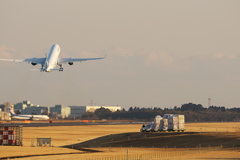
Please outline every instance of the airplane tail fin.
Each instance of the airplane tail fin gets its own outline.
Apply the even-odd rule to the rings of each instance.
[[[11,116],[15,116],[16,115],[12,108],[8,108],[9,112]]]

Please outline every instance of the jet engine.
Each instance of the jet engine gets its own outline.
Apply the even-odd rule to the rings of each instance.
[[[38,64],[33,62],[31,64],[34,66]]]
[[[73,65],[73,62],[68,62],[69,65]]]

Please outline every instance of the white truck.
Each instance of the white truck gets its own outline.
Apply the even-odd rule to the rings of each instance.
[[[146,125],[144,124],[140,130],[142,132],[150,132],[167,131],[176,131],[180,132],[181,131],[183,132],[185,129],[185,120],[184,115],[172,114],[166,114],[162,117],[159,115],[157,115],[154,119],[154,121]]]

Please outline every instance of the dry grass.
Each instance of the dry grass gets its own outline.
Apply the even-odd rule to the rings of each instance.
[[[139,131],[139,129],[141,125],[86,125],[82,126],[68,126],[48,127],[36,127],[32,128],[28,127],[24,128],[23,135],[23,142],[24,146],[30,146],[31,144],[31,140],[36,140],[37,137],[42,138],[51,137],[53,140],[52,145],[56,146],[60,146],[77,143],[89,140],[94,138],[99,137],[110,134],[114,134],[128,132],[134,132]]]
[[[240,128],[240,126],[239,122],[222,122],[220,123],[187,123],[186,126],[186,130],[189,132],[234,132],[238,131],[235,129]]]
[[[58,147],[66,145],[76,144],[96,138],[112,134],[116,134],[130,132],[139,132],[141,125],[91,125],[89,126],[71,126],[49,127],[25,127],[23,130],[23,142],[24,146],[20,147],[21,146],[0,146],[0,157],[17,156],[30,155],[59,154],[66,153],[63,155],[51,155],[45,156],[31,157],[19,158],[22,159],[28,159],[41,160],[46,159],[50,160],[65,159],[81,159],[94,158],[114,156],[125,155],[127,150],[128,149],[129,155],[136,154],[144,154],[151,153],[164,150],[163,148],[117,148],[108,147],[104,148],[93,148],[103,152],[91,153],[86,153],[86,151],[80,151],[72,149],[62,148]],[[218,132],[231,132],[236,133],[236,128],[240,123],[190,123],[186,125],[186,130],[193,132],[213,132],[211,133],[214,137]],[[202,154],[194,154],[181,156],[167,157],[162,159],[202,159],[233,158],[240,158],[239,152],[235,149],[230,149],[218,151],[213,151]],[[51,137],[52,139],[52,145],[56,147],[30,147],[33,139],[36,146],[36,137],[42,138]],[[165,149],[166,150],[172,150],[177,151],[183,148]],[[239,134],[236,134],[234,138],[239,139]],[[235,135],[230,135],[233,133],[229,133],[230,137]],[[219,145],[220,141],[216,143]]]

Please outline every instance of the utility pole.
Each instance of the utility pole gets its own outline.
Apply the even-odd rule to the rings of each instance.
[[[211,98],[208,98],[208,109],[211,105]]]

